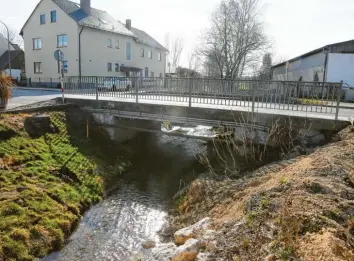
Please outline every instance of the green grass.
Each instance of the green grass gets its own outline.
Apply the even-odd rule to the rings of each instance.
[[[323,106],[328,104],[328,102],[323,100],[313,99],[299,98],[298,101],[300,104],[307,105],[323,105]]]
[[[96,167],[103,162],[99,160],[104,156],[91,142],[82,138],[73,136],[69,131],[65,112],[55,112],[50,114],[53,124],[59,128],[59,133],[53,134],[47,134],[37,139],[31,139],[23,129],[23,122],[26,115],[0,115],[0,260],[32,260],[36,257],[42,257],[54,250],[62,249],[67,237],[73,232],[85,210],[102,199],[103,191],[103,183]]]

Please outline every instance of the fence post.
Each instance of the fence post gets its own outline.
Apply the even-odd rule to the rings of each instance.
[[[251,85],[252,91],[251,89],[252,95],[252,114],[254,114],[255,110],[255,84],[253,81]]]
[[[95,77],[96,91],[96,102],[98,99],[98,77]]]
[[[341,81],[341,83],[337,91],[337,102],[336,111],[335,120],[338,120],[340,105],[341,94],[343,85],[343,81]]]
[[[139,77],[138,76],[136,83],[136,102],[138,105],[139,101],[139,97],[138,99],[139,91],[139,83],[140,85],[139,81],[142,79]]]
[[[65,78],[61,77],[61,85],[62,99],[62,103],[64,104],[65,103],[64,92],[64,79]]]
[[[193,82],[192,84],[192,80],[193,79],[189,78],[189,107],[192,107],[192,86]]]

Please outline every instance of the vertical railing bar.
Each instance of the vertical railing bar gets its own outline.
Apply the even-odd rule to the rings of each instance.
[[[283,110],[285,110],[286,102],[287,93],[288,89],[287,84],[284,82],[283,81],[280,85],[283,89],[283,94],[284,98],[283,105]]]
[[[288,104],[288,108],[286,109],[290,110],[290,104],[291,98],[291,94],[293,90],[293,84],[292,83],[288,84],[290,85],[289,88]]]
[[[331,113],[333,113],[333,107],[335,104],[335,100],[334,96],[335,92],[335,86],[332,86],[331,90],[332,88],[332,96],[331,100],[332,102]]]
[[[252,82],[251,86],[252,90],[252,115],[254,115],[255,109],[255,103],[256,87],[255,82]]]
[[[328,113],[329,99],[329,85],[327,82],[326,87],[326,113]]]
[[[323,101],[324,95],[323,94],[325,82],[324,84],[323,82],[320,95],[320,102],[321,108],[320,113],[324,112],[323,111]]]
[[[340,86],[337,87],[337,104],[336,109],[335,120],[338,120],[339,115],[340,103],[341,93],[343,85],[343,81],[342,80]]]

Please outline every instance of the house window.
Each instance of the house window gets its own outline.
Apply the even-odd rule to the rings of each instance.
[[[148,53],[148,58],[151,59],[152,59],[152,53],[151,49]]]
[[[37,74],[41,74],[42,72],[42,63],[40,62],[34,62],[34,73]]]
[[[115,48],[118,49],[120,48],[119,41],[120,40],[116,40],[115,43]]]
[[[145,52],[144,48],[141,48],[140,56],[143,57],[145,56]]]
[[[57,47],[67,47],[68,43],[67,39],[67,35],[65,34],[61,35],[58,35],[57,38]]]
[[[108,72],[112,72],[112,63],[108,63]]]
[[[150,77],[154,77],[154,72],[150,72]]]
[[[115,72],[119,72],[120,71],[120,67],[119,63],[115,63]]]
[[[132,43],[128,42],[126,44],[126,58],[127,60],[131,60],[132,58],[132,53],[131,44]]]
[[[113,40],[112,39],[108,39],[108,47],[111,48],[113,47]]]
[[[40,23],[41,25],[46,23],[46,21],[45,14],[41,14],[40,17]]]
[[[158,61],[161,61],[162,59],[160,51],[158,54]]]
[[[34,50],[38,50],[42,48],[42,43],[40,38],[34,38],[33,41],[33,48]]]
[[[51,11],[51,23],[55,23],[56,21],[56,11]]]
[[[63,61],[63,71],[64,73],[68,73],[68,61]]]
[[[149,75],[149,70],[147,66],[145,69],[145,77],[148,77]]]

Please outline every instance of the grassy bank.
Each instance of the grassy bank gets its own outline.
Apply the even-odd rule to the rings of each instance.
[[[47,133],[42,137],[34,139],[30,137],[24,129],[24,119],[32,115],[26,114],[6,114],[0,115],[0,260],[31,260],[35,257],[42,257],[52,251],[62,248],[66,240],[76,227],[84,211],[102,199],[103,191],[103,184],[99,171],[105,169],[101,160],[104,156],[100,146],[84,136],[86,129],[78,125],[78,113],[70,115],[66,112],[53,112],[46,115],[50,115],[52,123],[59,132],[51,134]],[[74,118],[76,122],[73,126],[70,117]]]
[[[223,260],[264,260],[350,261],[354,260],[354,127],[349,127],[338,134],[335,140],[340,140],[317,149],[313,154],[306,156],[300,156],[295,159],[265,166],[243,178],[233,179],[211,176],[196,180],[189,187],[186,193],[179,203],[178,213],[174,221],[178,228],[187,226],[207,217],[211,217],[213,221],[212,229],[216,231],[213,238],[205,243],[205,251],[211,254],[210,260],[215,260],[219,258]]]

